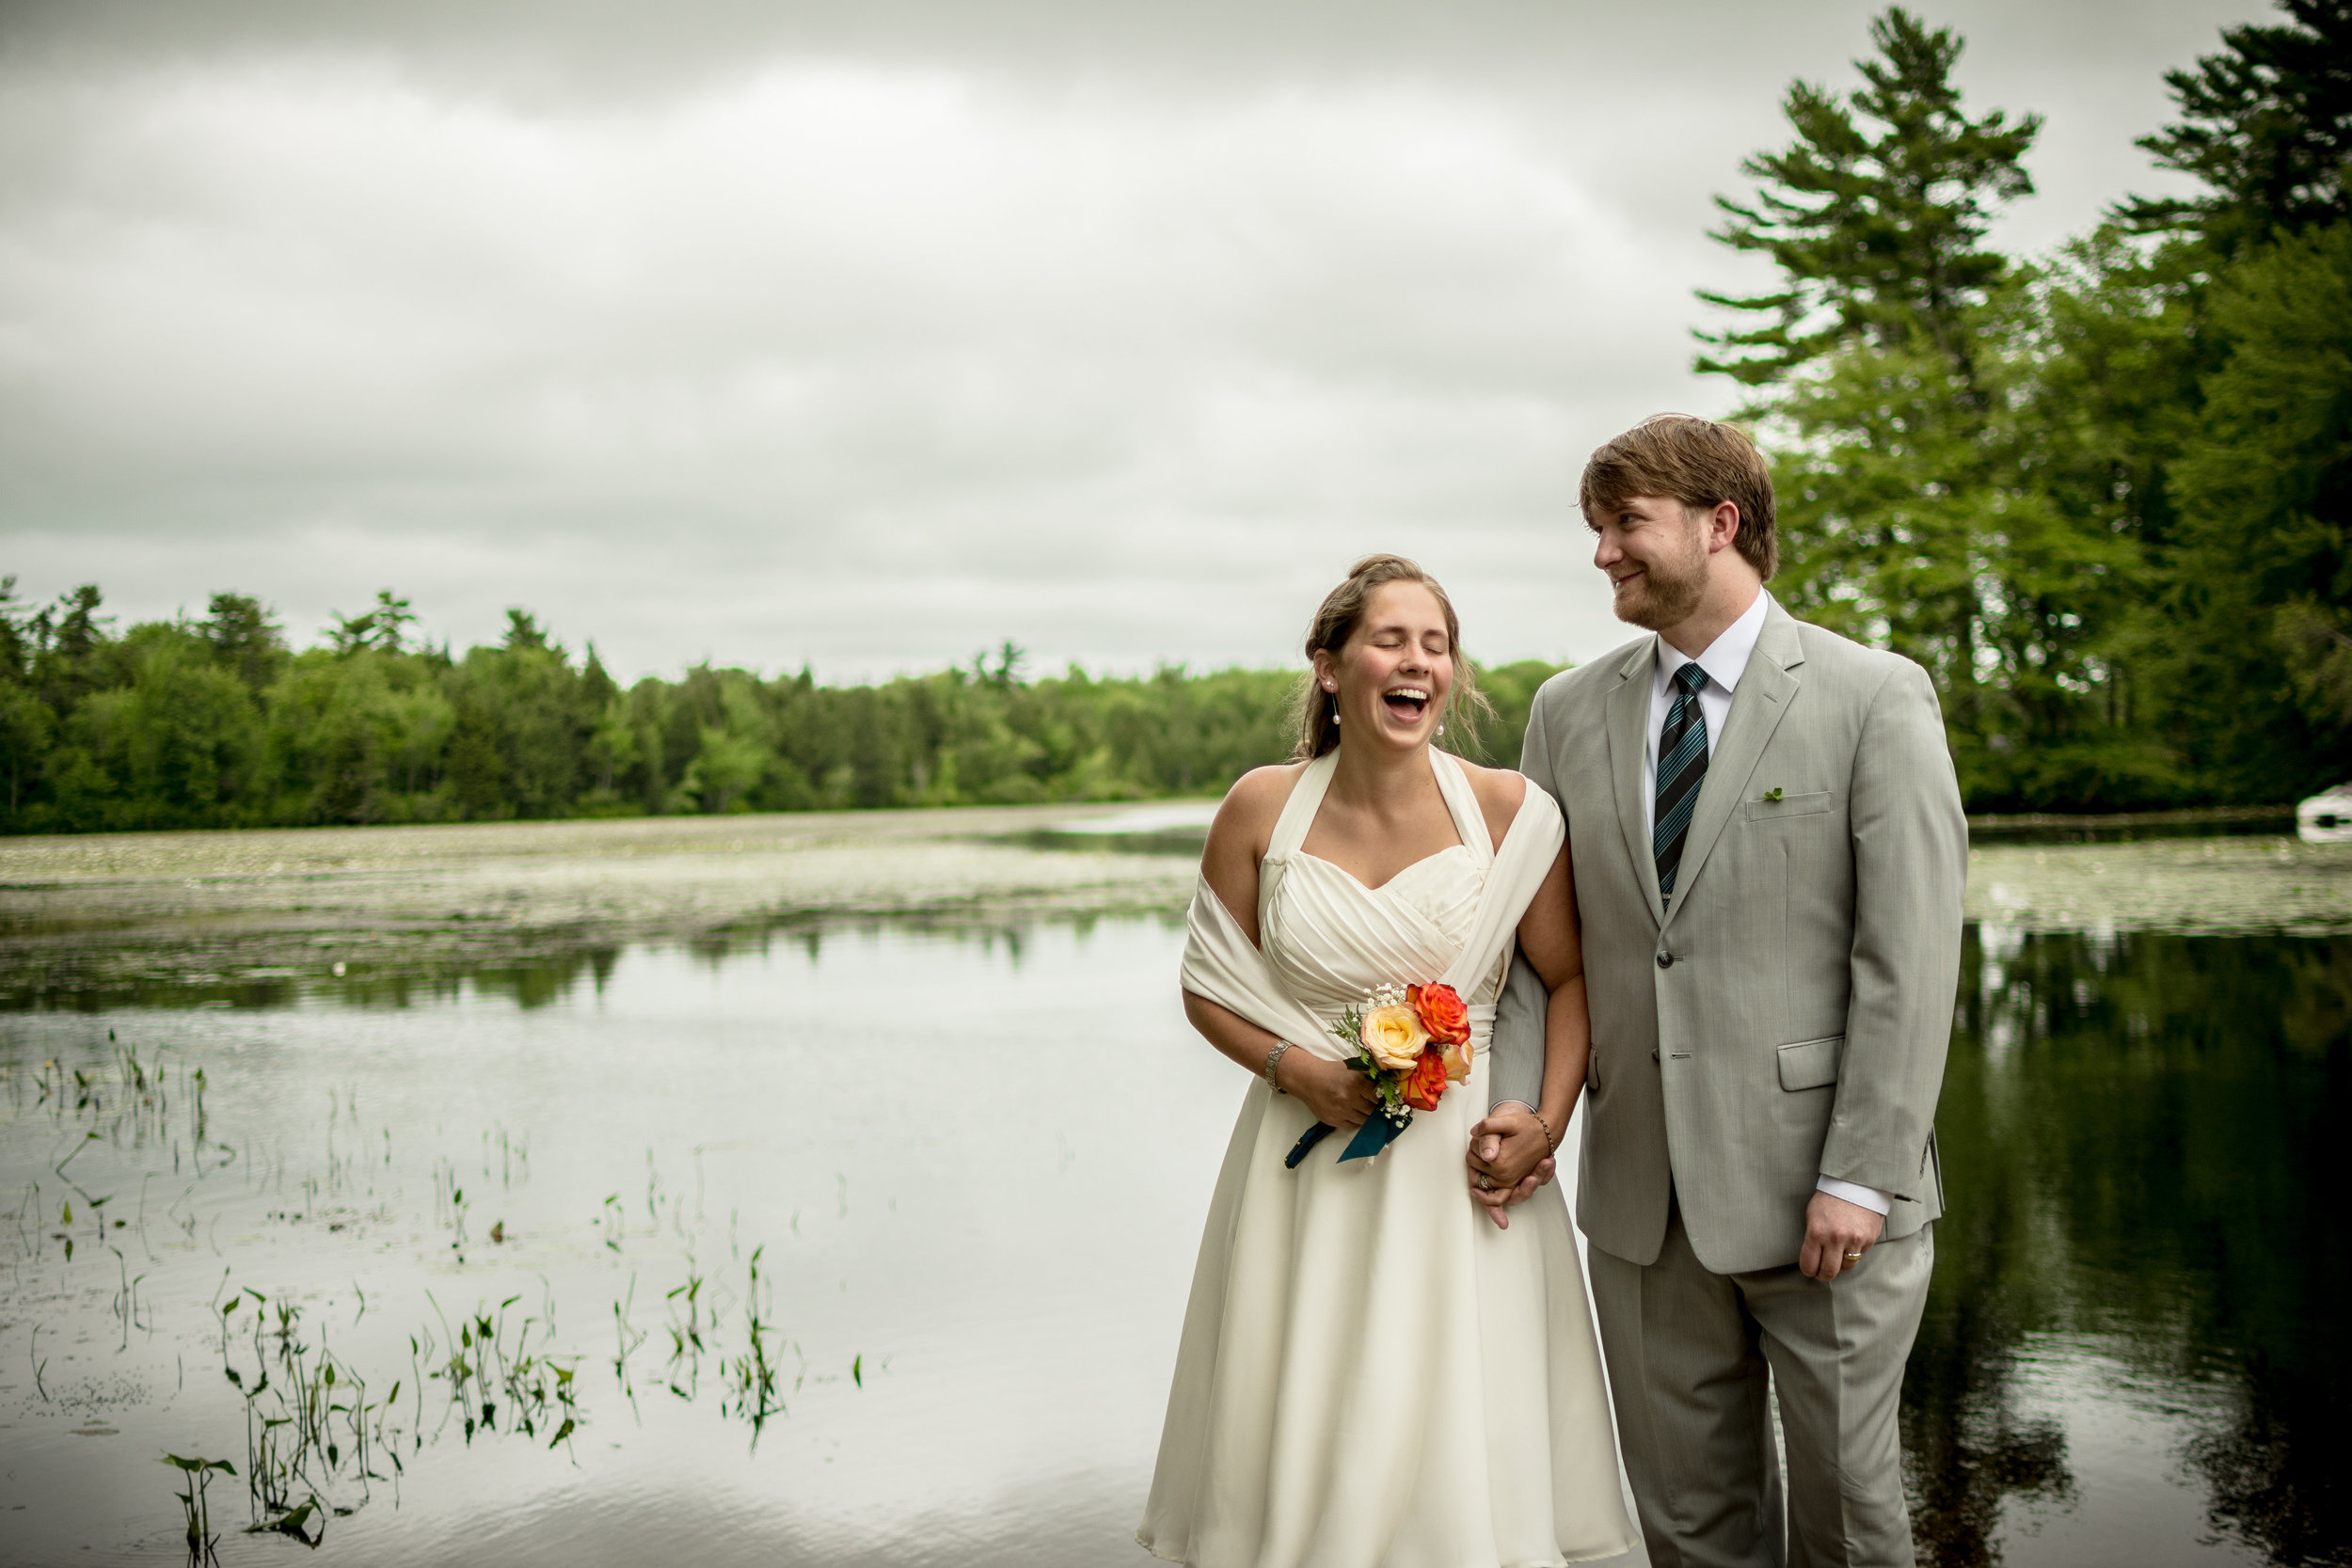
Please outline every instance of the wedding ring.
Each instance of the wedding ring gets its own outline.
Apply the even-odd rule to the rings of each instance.
[[[1860,1252],[1847,1252],[1842,1255],[1847,1262],[1858,1262],[1864,1255]]]
[[[1497,1185],[1492,1179],[1484,1173],[1479,1173],[1476,1178],[1477,1184],[1482,1191],[1494,1191]]]

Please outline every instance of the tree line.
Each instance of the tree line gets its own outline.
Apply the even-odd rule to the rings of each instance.
[[[2119,198],[2094,230],[2038,261],[1987,245],[2000,211],[2028,194],[2038,117],[1969,113],[1952,78],[1963,40],[1898,7],[1874,21],[1857,87],[1795,83],[1783,104],[1793,139],[1742,164],[1755,190],[1721,204],[1720,241],[1770,261],[1782,281],[1762,294],[1702,294],[1734,323],[1704,338],[1700,368],[1737,378],[1774,467],[1786,565],[1774,587],[1797,614],[1921,660],[1938,682],[1964,798],[1975,811],[2090,811],[2291,801],[2352,773],[2352,0],[2282,0],[2283,24],[2228,28],[2217,52],[2167,75],[2177,116],[2140,145],[2197,186],[2184,198]],[[0,593],[0,831],[24,832],[937,805],[1207,794],[1287,752],[1291,673],[1252,670],[1027,679],[1011,646],[968,666],[860,687],[706,666],[621,689],[590,650],[576,659],[520,609],[499,643],[464,652],[415,645],[409,606],[390,593],[297,653],[254,597],[215,594],[205,615],[112,630],[94,585],[33,609]],[[1554,667],[1532,662],[1484,672],[1502,716],[1473,753],[1513,761],[1533,689]]]
[[[2352,775],[2352,0],[2283,0],[2281,23],[2225,29],[2219,50],[2167,75],[2176,117],[2138,145],[2196,185],[2185,198],[2120,198],[2093,230],[2036,262],[1988,246],[1992,220],[2033,189],[2026,161],[2042,121],[1966,111],[1951,75],[1963,40],[1898,8],[1876,20],[1855,87],[1795,83],[1783,103],[1792,139],[1744,163],[1753,194],[1723,199],[1719,241],[1773,262],[1781,282],[1759,295],[1702,294],[1733,323],[1709,335],[1698,366],[1737,378],[1773,461],[1788,565],[1775,586],[1796,614],[1917,658],[1936,676],[1965,796],[1975,810],[2090,810],[2290,800]]]
[[[821,686],[807,672],[777,676],[707,665],[622,688],[590,649],[575,657],[527,610],[511,610],[502,640],[463,652],[414,642],[409,604],[387,590],[369,612],[339,619],[319,645],[294,652],[265,607],[248,594],[214,594],[204,616],[146,623],[114,634],[94,584],[34,610],[17,601],[12,578],[0,585],[0,829],[21,832],[996,804],[1217,794],[1248,768],[1288,754],[1295,673],[1242,669],[1198,673],[1172,666],[1140,677],[1026,676],[1014,645],[964,666],[864,686]],[[1482,672],[1501,719],[1486,727],[1485,754],[1516,757],[1532,693],[1558,667],[1533,661]]]

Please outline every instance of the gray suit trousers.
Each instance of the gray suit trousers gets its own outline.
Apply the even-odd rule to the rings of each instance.
[[[1898,1415],[1902,1373],[1924,1307],[1933,1259],[1933,1227],[1869,1247],[1861,1263],[1827,1286],[1807,1278],[1792,1265],[1731,1275],[1711,1274],[1697,1259],[1677,1211],[1657,1261],[1641,1266],[1591,1247],[1587,1262],[1626,1463],[1653,1568],[1913,1568],[1915,1555],[1900,1475]],[[1790,1481],[1785,1504],[1768,1407],[1768,1386],[1776,1392]]]

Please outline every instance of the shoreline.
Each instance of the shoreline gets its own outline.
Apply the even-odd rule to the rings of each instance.
[[[18,852],[39,853],[37,846],[220,840],[304,842],[340,835],[398,835],[419,839],[447,835],[451,840],[515,832],[550,835],[618,828],[646,830],[685,840],[722,836],[745,827],[756,833],[786,827],[814,831],[818,824],[898,822],[917,835],[977,821],[1002,821],[982,832],[1035,832],[1057,820],[1082,821],[1123,814],[1154,815],[1198,807],[1206,815],[1218,803],[1218,796],[1185,796],[1012,805],[966,805],[757,813],[591,816],[453,822],[354,823],[115,830],[102,832],[35,832],[0,835],[0,868]],[[1974,813],[1964,817],[1971,830],[2094,829],[2295,821],[2296,801],[2265,805],[2196,807],[2112,813]],[[968,836],[959,830],[937,836]]]
[[[431,976],[559,960],[638,942],[755,942],[770,933],[882,920],[969,928],[1108,915],[1179,915],[1196,884],[1198,847],[1215,803],[1166,801],[352,828],[265,829],[0,839],[0,1010],[130,988],[230,987],[262,980]],[[1966,916],[1987,930],[2352,933],[2352,844],[2303,844],[2277,813],[2224,809],[2101,817],[1999,816],[1973,821]]]
[[[1965,818],[1972,832],[2049,829],[2094,831],[2143,827],[2185,827],[2212,825],[2278,823],[2291,826],[2296,819],[2296,804],[2291,801],[2280,805],[2182,808],[2160,811],[2097,814],[2029,813],[1970,815]]]
[[[1042,916],[1181,909],[1197,873],[1184,855],[1125,853],[1117,835],[1071,834],[1049,848],[1023,842],[1063,826],[1115,821],[1127,805],[1095,805],[571,820],[549,822],[56,836],[0,842],[0,1007],[42,994],[147,982],[231,983],[258,974],[444,974],[646,941],[707,939],[811,921],[910,918],[993,925]]]

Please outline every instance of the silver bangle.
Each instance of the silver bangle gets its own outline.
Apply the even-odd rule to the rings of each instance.
[[[1279,1041],[1267,1054],[1264,1070],[1266,1081],[1276,1093],[1287,1093],[1280,1086],[1277,1078],[1277,1066],[1282,1054],[1292,1047],[1289,1041]]]

